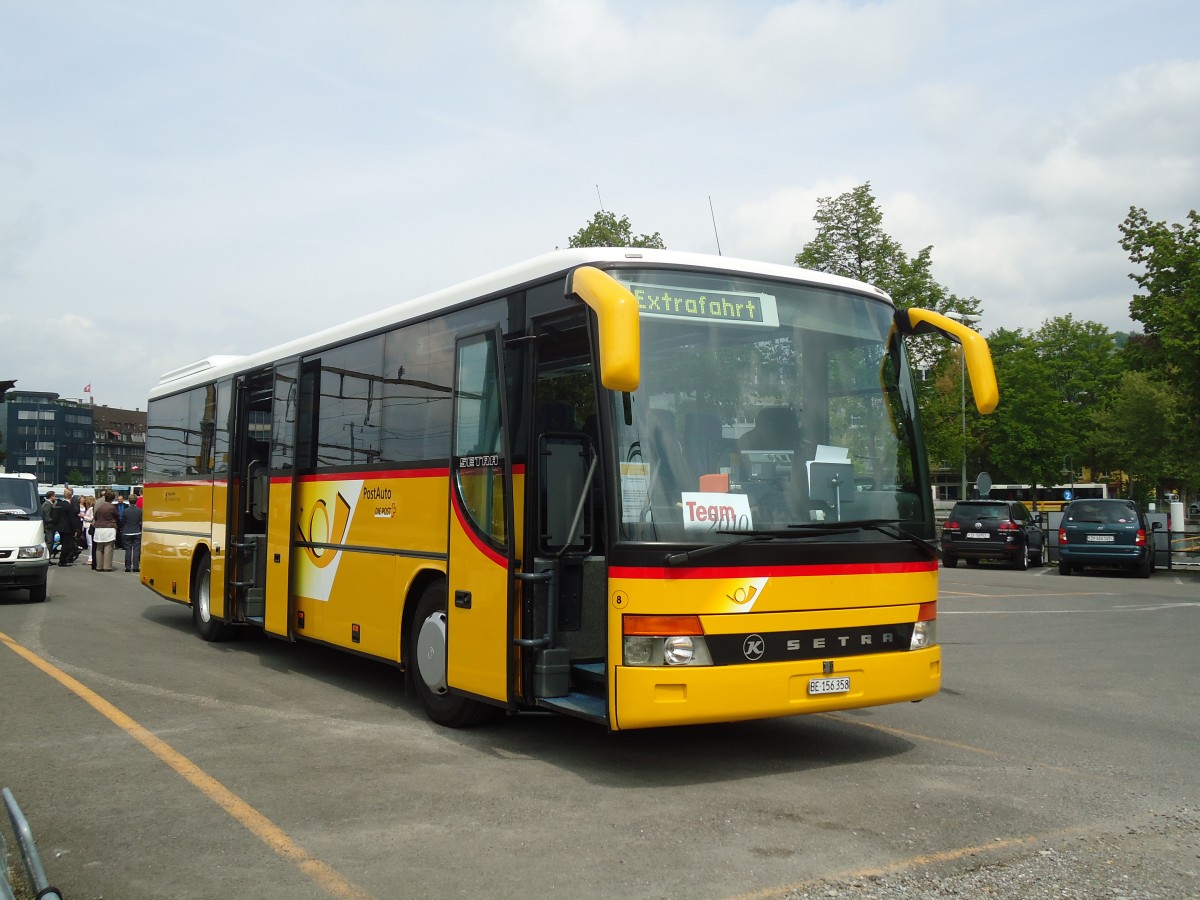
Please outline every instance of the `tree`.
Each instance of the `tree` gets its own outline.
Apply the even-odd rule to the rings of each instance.
[[[1170,385],[1157,381],[1145,372],[1127,371],[1121,375],[1117,386],[1103,404],[1092,411],[1098,458],[1113,470],[1123,472],[1131,481],[1129,493],[1141,500],[1152,499],[1158,494],[1158,488],[1170,484],[1178,488],[1198,474],[1194,454],[1179,453],[1178,438],[1181,421],[1182,398]]]
[[[568,246],[573,248],[592,247],[635,247],[659,249],[666,249],[661,236],[657,231],[651,235],[642,235],[634,236],[628,217],[623,216],[618,219],[614,213],[600,209],[589,222],[569,239]]]
[[[1089,464],[1095,471],[1098,455],[1093,411],[1110,395],[1120,378],[1121,365],[1113,335],[1100,323],[1075,320],[1071,314],[1046,320],[1036,332],[1000,330],[988,336],[1003,404],[981,424],[981,449],[991,472],[998,480],[1034,484],[1056,484],[1068,477],[1070,472]]]
[[[815,219],[818,234],[795,257],[796,265],[867,282],[887,291],[900,309],[919,307],[957,316],[979,317],[980,305],[978,299],[957,297],[935,280],[932,274],[932,247],[928,245],[911,258],[883,229],[883,216],[868,182],[836,197],[818,198]],[[962,451],[961,403],[958,348],[940,337],[922,337],[909,341],[909,354],[915,367],[927,376],[918,383],[917,393],[926,435],[927,450],[934,460],[958,460]]]
[[[1131,207],[1128,216],[1120,226],[1121,244],[1132,262],[1143,267],[1143,272],[1129,275],[1141,290],[1130,302],[1130,317],[1142,324],[1146,338],[1129,349],[1131,367],[1156,373],[1161,380],[1175,386],[1184,402],[1183,414],[1191,448],[1200,437],[1200,217],[1194,209],[1188,213],[1186,223],[1151,222],[1145,210]]]

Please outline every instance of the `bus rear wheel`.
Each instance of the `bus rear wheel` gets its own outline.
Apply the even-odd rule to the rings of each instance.
[[[429,585],[418,601],[409,635],[408,671],[419,701],[430,719],[443,726],[457,728],[477,725],[493,717],[497,709],[488,705],[450,692],[447,675],[447,587],[444,581],[439,580]]]

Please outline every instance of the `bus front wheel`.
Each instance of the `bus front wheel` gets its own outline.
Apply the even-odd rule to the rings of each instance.
[[[417,603],[409,637],[408,670],[420,703],[431,720],[444,726],[458,728],[476,725],[492,717],[496,710],[487,704],[454,694],[449,690],[447,672],[447,588],[445,582],[440,580],[428,586]]]
[[[228,630],[226,624],[212,614],[211,595],[211,561],[206,555],[197,567],[192,596],[193,620],[198,633],[203,640],[211,642],[223,640],[227,636]]]

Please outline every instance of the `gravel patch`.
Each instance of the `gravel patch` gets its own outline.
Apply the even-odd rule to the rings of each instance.
[[[873,873],[807,884],[779,896],[786,900],[828,900],[832,898],[853,898],[857,900],[894,900],[898,898],[988,898],[1019,900],[1177,900],[1200,897],[1200,809],[1186,808],[1154,816],[1150,821],[1118,831],[1048,838],[999,860],[973,864],[970,858],[897,872]]]

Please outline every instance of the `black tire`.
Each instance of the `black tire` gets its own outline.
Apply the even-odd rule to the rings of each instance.
[[[1022,547],[1012,561],[1013,566],[1018,570],[1023,571],[1028,570],[1030,563],[1028,545]]]
[[[1034,566],[1041,567],[1047,566],[1048,558],[1048,551],[1044,540],[1036,550],[1034,554],[1029,557],[1029,563]]]
[[[199,564],[195,576],[192,593],[193,620],[198,633],[203,640],[213,642],[224,640],[228,635],[228,625],[212,615],[211,598],[211,560],[206,554]]]
[[[30,601],[36,603],[45,602],[47,595],[47,584],[45,580],[41,584],[28,587]]]
[[[1154,571],[1153,558],[1152,553],[1148,552],[1144,561],[1140,564],[1136,570],[1137,577],[1145,578],[1149,578]]]
[[[980,564],[980,560],[977,558],[969,558],[964,560],[969,568],[978,568]]]
[[[958,557],[952,554],[944,552],[942,558],[943,567],[948,568],[956,568],[958,563]]]
[[[1068,563],[1060,559],[1058,563],[1058,570],[1060,575],[1066,576],[1071,574],[1072,570],[1072,566]]]
[[[493,718],[499,711],[490,705],[452,693],[447,686],[446,670],[447,658],[446,634],[447,612],[447,587],[445,581],[438,580],[427,587],[417,603],[409,633],[408,663],[407,670],[420,704],[431,720],[446,727],[459,728],[474,726]]]

